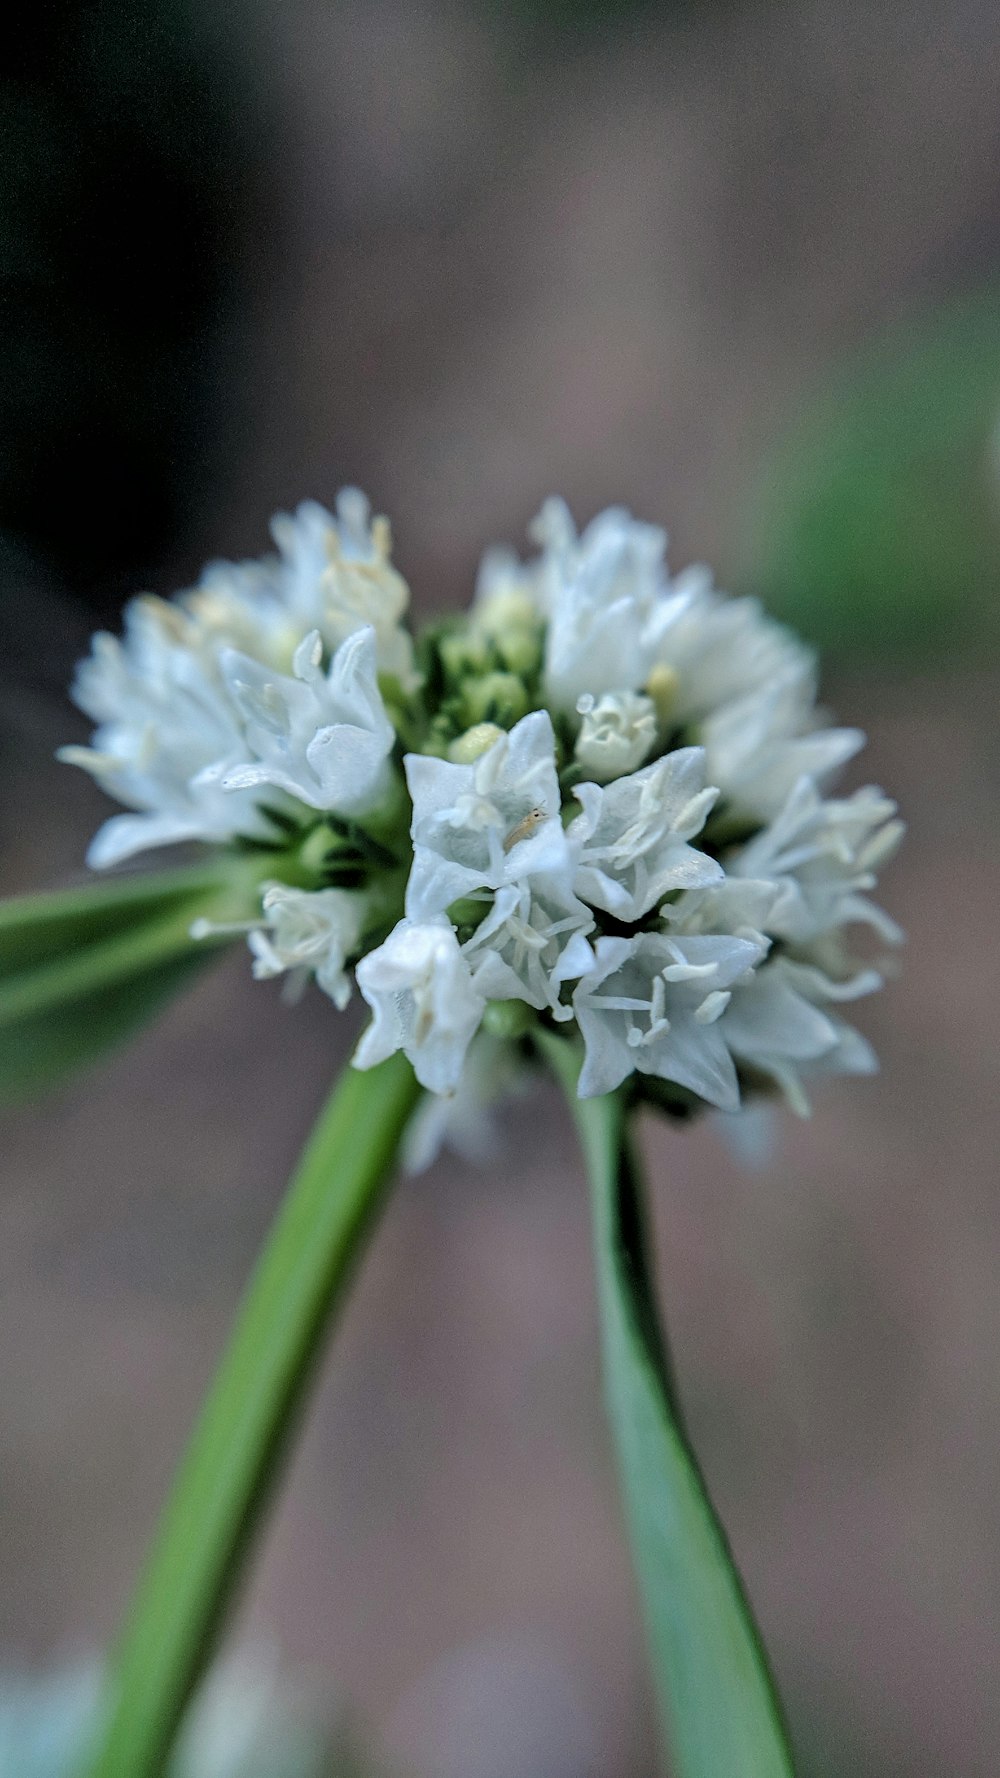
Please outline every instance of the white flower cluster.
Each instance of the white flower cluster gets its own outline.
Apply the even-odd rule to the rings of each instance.
[[[133,810],[102,827],[89,856],[98,867],[175,839],[261,847],[263,908],[249,935],[256,975],[314,976],[340,1007],[356,982],[373,1015],[354,1059],[364,1069],[402,1048],[430,1093],[455,1095],[476,1033],[525,1031],[536,1018],[579,1033],[585,1049],[580,1095],[609,1093],[630,1077],[669,1108],[738,1108],[743,1088],[779,1088],[802,1111],[809,1076],[873,1069],[872,1050],[836,1009],[881,983],[851,955],[849,929],[865,924],[886,944],[900,933],[867,895],[902,833],[893,804],[874,788],[831,797],[831,779],[864,742],[860,731],[831,727],[817,708],[813,655],[753,600],[717,594],[704,570],[668,575],[664,533],[612,508],[579,535],[563,502],[548,501],[533,529],[541,550],[527,564],[500,550],[486,555],[471,612],[431,627],[414,645],[403,623],[409,593],[391,563],[388,528],[355,490],[341,494],[335,518],[313,504],[274,524],[279,556],[259,564],[213,565],[197,589],[168,602],[141,598],[128,609],[124,641],[100,635],[76,682],[76,701],[98,724],[92,747],[63,750]]]

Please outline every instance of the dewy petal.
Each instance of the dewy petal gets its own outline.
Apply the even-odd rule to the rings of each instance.
[[[473,985],[470,971],[450,924],[444,920],[419,924],[403,918],[382,945],[362,959],[355,970],[358,987],[373,1010],[373,1022],[363,1034],[354,1057],[355,1067],[370,1068],[402,1048],[411,1062],[418,1080],[429,1092],[450,1093],[457,1088],[468,1046],[481,1020],[486,1000]]]
[[[414,860],[406,895],[407,915],[414,920],[425,920],[445,910],[455,899],[480,889],[497,889],[541,873],[569,874],[569,852],[560,817],[560,802],[551,719],[546,711],[530,713],[471,765],[460,765],[422,755],[408,754],[403,762],[413,805],[412,829]]]

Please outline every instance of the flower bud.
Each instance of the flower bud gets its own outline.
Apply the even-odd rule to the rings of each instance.
[[[470,765],[490,748],[505,732],[492,722],[481,722],[468,729],[449,744],[447,756],[452,763]]]
[[[651,697],[630,692],[605,693],[598,701],[590,694],[584,694],[577,701],[577,713],[583,718],[575,750],[576,759],[584,771],[597,783],[605,783],[634,771],[647,757],[655,742],[657,730],[655,708]]]
[[[478,679],[468,678],[462,687],[463,709],[469,726],[487,723],[497,723],[510,728],[528,712],[528,696],[523,682],[513,673],[490,672]]]

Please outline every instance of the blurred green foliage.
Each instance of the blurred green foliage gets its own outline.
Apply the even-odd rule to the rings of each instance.
[[[753,509],[750,582],[775,614],[786,618],[822,648],[845,657],[877,656],[911,663],[955,659],[992,644],[1000,628],[1000,288],[993,287],[895,331],[862,354],[792,430],[769,465]]]

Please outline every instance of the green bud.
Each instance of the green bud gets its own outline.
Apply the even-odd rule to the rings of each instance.
[[[469,727],[491,722],[508,729],[528,712],[528,696],[523,682],[512,673],[491,672],[480,678],[466,680],[462,688],[464,713]]]
[[[494,723],[482,722],[467,729],[448,745],[447,756],[451,762],[461,764],[471,764],[490,748],[502,735],[504,731]]]
[[[512,672],[523,678],[533,676],[539,669],[541,662],[541,644],[538,629],[513,628],[508,632],[495,638],[495,646],[506,667]]]
[[[516,1039],[524,1035],[533,1027],[537,1014],[521,1000],[494,1000],[487,1003],[482,1022],[482,1028],[496,1038]]]
[[[310,830],[303,841],[298,854],[298,863],[304,878],[304,886],[322,882],[327,859],[331,850],[336,844],[335,838],[326,822],[320,822]]]
[[[446,680],[462,681],[471,674],[482,674],[488,671],[490,664],[489,644],[485,637],[473,633],[464,628],[446,633],[439,639],[438,652]]]
[[[491,901],[469,896],[460,898],[450,905],[446,911],[448,918],[454,927],[464,933],[472,934],[491,909]]]
[[[528,594],[515,587],[496,591],[478,602],[472,610],[472,620],[478,629],[499,644],[505,635],[514,631],[537,632],[541,629],[541,618],[537,607]]]

